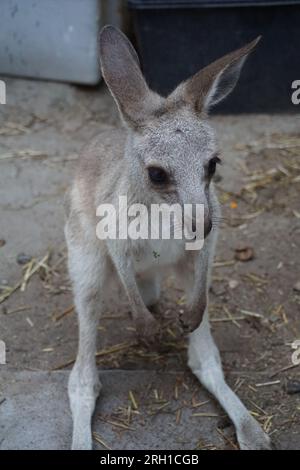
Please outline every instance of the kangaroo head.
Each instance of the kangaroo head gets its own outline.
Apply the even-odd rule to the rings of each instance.
[[[256,45],[260,37],[241,48],[228,54],[212,63],[178,86],[169,96],[165,98],[150,90],[141,72],[138,56],[128,39],[118,30],[111,26],[105,26],[100,34],[100,49],[102,74],[118,106],[121,116],[129,131],[125,157],[128,161],[128,174],[131,184],[141,196],[141,202],[161,202],[185,204],[204,204],[206,235],[210,231],[213,218],[214,200],[211,182],[216,166],[220,159],[214,132],[207,118],[209,109],[224,99],[235,87],[247,56]]]

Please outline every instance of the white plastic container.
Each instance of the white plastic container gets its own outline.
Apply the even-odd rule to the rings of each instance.
[[[10,75],[48,79],[87,84],[96,84],[100,78],[100,72],[98,52],[98,39],[99,31],[102,25],[101,16],[101,0],[1,0],[0,5],[0,75]]]

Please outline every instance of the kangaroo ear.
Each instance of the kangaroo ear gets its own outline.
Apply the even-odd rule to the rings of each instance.
[[[222,57],[201,70],[185,82],[180,85],[172,94],[176,99],[180,98],[189,103],[194,107],[197,112],[207,111],[212,107],[224,99],[234,88],[239,78],[240,73],[248,54],[252,51],[259,41],[261,37],[259,37],[241,48]]]
[[[100,54],[102,74],[106,83],[112,94],[117,104],[124,121],[131,127],[136,128],[143,125],[148,115],[157,108],[161,101],[161,98],[149,89],[140,69],[138,56],[132,45],[123,33],[115,27],[108,25],[103,28],[100,34]]]

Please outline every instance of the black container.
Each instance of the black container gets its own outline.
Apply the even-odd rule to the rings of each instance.
[[[300,80],[300,0],[290,1],[281,1],[255,0],[251,1],[219,0],[196,0],[192,1],[162,0],[130,0],[128,4],[133,14],[136,36],[145,76],[151,88],[164,95],[172,91],[177,84],[224,54],[242,46],[259,35],[263,36],[261,41],[247,60],[236,88],[229,99],[216,107],[216,112],[280,112],[284,111],[299,112],[300,106],[293,105],[291,100],[292,90],[291,85],[294,80]]]

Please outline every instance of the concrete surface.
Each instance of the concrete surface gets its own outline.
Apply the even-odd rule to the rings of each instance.
[[[66,394],[66,373],[53,370],[69,368],[76,355],[77,339],[76,317],[72,308],[73,299],[66,269],[66,256],[63,232],[64,217],[62,205],[64,192],[70,182],[78,153],[89,139],[103,129],[119,124],[115,105],[104,87],[93,89],[53,83],[8,79],[7,84],[7,105],[0,106],[0,241],[0,296],[23,279],[24,267],[18,264],[17,258],[21,253],[39,260],[51,251],[47,266],[33,275],[22,291],[18,289],[0,304],[0,339],[6,342],[7,366],[0,365],[0,447],[5,448],[68,448],[70,441],[70,417]],[[248,408],[267,429],[280,448],[300,449],[300,396],[287,394],[286,385],[289,380],[300,380],[299,367],[291,368],[292,342],[300,337],[300,294],[293,288],[299,280],[300,223],[299,188],[300,116],[275,115],[245,116],[217,116],[213,118],[220,142],[223,164],[219,169],[218,193],[222,203],[224,219],[221,228],[210,296],[210,311],[214,336],[220,349],[226,375],[230,384]],[[125,430],[95,419],[95,429],[110,448],[196,448],[231,448],[235,443],[233,428],[225,418],[192,418],[190,391],[182,386],[179,401],[183,408],[180,423],[173,429],[178,402],[173,400],[174,376],[185,374],[184,382],[193,384],[197,402],[205,400],[208,396],[192,378],[186,367],[186,342],[176,321],[178,311],[185,308],[181,289],[168,278],[161,303],[161,316],[165,326],[162,343],[148,349],[136,343],[134,329],[127,307],[122,307],[116,312],[108,312],[100,321],[98,351],[103,353],[98,359],[99,369],[110,371],[103,374],[104,390],[96,411],[111,421],[119,420],[117,406],[128,404],[128,390],[132,388],[140,401],[143,414],[133,416],[132,426],[136,431]],[[141,395],[151,381],[155,387],[164,389],[165,398],[171,401],[171,414],[165,413],[164,407],[153,417],[148,416],[147,398]],[[243,189],[250,176],[282,166],[284,171],[252,194]],[[235,260],[235,249],[240,245],[253,247],[255,257],[248,263]],[[214,410],[223,415],[212,400],[202,411]],[[230,442],[221,436],[217,428],[228,434]],[[270,381],[277,381],[271,386],[258,386]],[[244,315],[242,309],[259,316]],[[115,353],[109,349],[117,346]],[[154,390],[150,394],[152,404]]]
[[[203,390],[195,393],[195,384],[188,378],[185,384],[189,389],[180,386],[180,381],[184,379],[183,374],[168,373],[164,374],[151,371],[106,371],[100,376],[104,387],[95,413],[93,430],[102,439],[106,446],[112,449],[194,449],[199,445],[217,446],[225,443],[216,430],[216,423],[221,422],[222,413]],[[13,449],[68,449],[70,445],[71,428],[72,424],[66,392],[68,374],[64,372],[49,373],[45,372],[14,372],[2,375],[4,386],[1,392],[6,398],[0,406],[0,450]],[[127,429],[123,429],[118,413],[119,408],[127,408],[130,403],[129,391],[133,392],[138,405],[138,414],[134,415]],[[200,411],[217,416],[200,418],[192,414]],[[192,396],[196,403],[209,402],[199,408],[192,408],[191,403]],[[176,383],[179,388],[179,396],[175,400],[174,393]],[[100,444],[95,439],[95,448],[106,448]],[[180,410],[180,420],[176,423],[177,410]],[[159,399],[155,399],[155,389],[159,395]],[[158,412],[163,407],[164,412]]]

